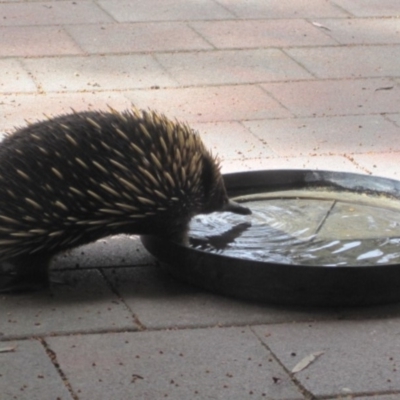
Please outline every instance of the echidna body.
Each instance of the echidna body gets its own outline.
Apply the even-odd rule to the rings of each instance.
[[[189,221],[196,214],[224,210],[247,214],[249,210],[229,201],[226,192],[218,164],[213,156],[207,151],[198,135],[185,124],[174,122],[152,111],[142,111],[134,108],[122,113],[114,112],[86,112],[69,114],[29,125],[8,136],[0,145],[0,263],[13,266],[16,276],[4,287],[16,290],[44,285],[48,282],[48,265],[51,258],[61,251],[97,240],[113,234],[154,234],[177,241],[185,241]]]

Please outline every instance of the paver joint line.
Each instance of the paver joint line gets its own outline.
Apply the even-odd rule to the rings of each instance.
[[[295,374],[290,371],[287,367],[279,358],[274,352],[268,345],[265,341],[261,340],[259,333],[257,333],[251,326],[250,329],[255,336],[256,336],[260,343],[262,347],[263,347],[273,356],[275,360],[285,371],[292,381],[297,387],[300,391],[305,397],[306,400],[317,400],[317,397],[315,396],[302,385],[300,381],[296,378]]]
[[[263,169],[308,169],[356,172],[399,179],[400,141],[400,0],[151,0],[141,1],[119,0],[58,1],[0,0],[0,83],[1,135],[42,117],[44,113],[55,116],[74,110],[106,110],[108,104],[119,111],[130,107],[151,108],[188,123],[198,131],[207,147],[222,158],[222,172]],[[53,276],[70,277],[77,283],[70,287],[56,288],[52,296],[40,293],[0,298],[0,348],[17,343],[16,351],[0,353],[0,398],[26,400],[136,398],[140,400],[170,398],[177,400],[210,398],[296,400],[396,400],[400,398],[399,364],[400,304],[364,309],[323,310],[278,307],[221,297],[174,280],[159,268],[135,238],[123,237],[109,239],[55,258]],[[305,356],[324,350],[324,355],[295,375],[291,371]]]
[[[78,396],[74,391],[71,385],[57,360],[57,356],[56,354],[50,347],[44,338],[37,338],[38,342],[40,342],[44,349],[47,355],[54,367],[61,379],[63,383],[74,400],[79,400]]]

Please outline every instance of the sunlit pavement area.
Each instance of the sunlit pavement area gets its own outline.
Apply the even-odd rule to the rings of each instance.
[[[313,169],[353,172],[399,179],[400,153],[400,5],[399,0],[172,0],[24,1],[0,0],[0,91],[1,133],[34,121],[74,110],[139,107],[157,109],[170,117],[189,122],[198,131],[209,148],[221,158],[223,172],[265,169]],[[258,399],[289,400],[316,399],[398,400],[400,395],[400,305],[329,309],[271,305],[226,298],[176,281],[157,266],[136,237],[110,238],[58,257],[53,263],[53,275],[70,279],[73,284],[53,287],[51,292],[0,297],[0,396],[1,400],[187,399]]]

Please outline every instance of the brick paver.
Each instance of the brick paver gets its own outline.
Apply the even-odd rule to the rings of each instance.
[[[350,78],[373,77],[398,77],[400,74],[400,45],[393,45],[391,46],[361,46],[339,47],[319,47],[304,49],[295,49],[287,50],[289,54],[309,71],[319,78]]]
[[[341,7],[350,13],[355,16],[370,17],[399,17],[400,13],[399,6],[396,0],[356,0],[352,1],[342,0],[334,0],[335,4]]]
[[[68,91],[74,92],[116,90],[124,90],[140,88],[150,88],[154,86],[176,86],[175,82],[150,55],[125,55],[117,56],[113,55],[85,57],[39,58],[24,60],[22,62],[26,69],[35,79],[45,93]]]
[[[210,44],[183,22],[151,22],[147,23],[136,23],[75,25],[69,25],[65,28],[69,33],[85,52],[92,54],[97,53],[103,54],[135,52],[179,51],[209,49],[213,48]]]
[[[105,22],[112,21],[112,18],[105,12],[94,2],[82,1],[84,2],[72,1],[29,1],[25,2],[16,1],[8,3],[9,2],[0,3],[0,13],[2,17],[0,20],[0,26],[14,26],[53,25],[86,23]]]
[[[348,154],[350,148],[352,154],[379,152],[391,152],[400,151],[400,143],[398,143],[398,128],[392,123],[379,115],[346,116],[311,118],[302,118],[256,121],[252,121],[244,123],[250,130],[280,156],[284,156],[334,154]]]
[[[245,19],[265,19],[292,18],[296,19],[301,18],[332,17],[346,17],[350,14],[337,6],[337,2],[328,2],[324,0],[289,0],[285,1],[275,0],[262,1],[256,0],[239,1],[223,0],[219,0],[219,3],[223,5],[235,14],[238,18]]]
[[[153,107],[169,115],[173,115],[179,119],[190,121],[204,122],[221,121],[237,121],[251,119],[276,118],[282,118],[294,115],[282,106],[258,86],[250,85],[231,85],[223,86],[219,85],[217,86],[205,86],[182,88],[169,88],[157,90],[139,90],[126,93],[127,98],[131,100],[133,103],[142,107]]]
[[[314,21],[321,25],[321,29],[328,35],[336,40],[341,44],[381,44],[400,43],[400,22],[397,18],[391,19],[385,18],[363,19],[352,18],[350,19],[323,19]]]
[[[355,160],[360,156],[349,157],[345,156],[326,155],[320,156],[316,155],[308,156],[265,157],[249,159],[244,159],[230,160],[224,159],[222,166],[222,171],[225,173],[256,170],[307,169],[325,170],[338,171],[372,173],[372,166],[368,162],[364,168],[362,161],[359,165]],[[380,155],[381,159],[384,155]],[[398,153],[392,153],[392,155]]]
[[[124,109],[130,106],[131,102],[129,99],[119,92],[111,91],[83,91],[85,92],[51,93],[18,94],[4,95],[1,106],[3,118],[2,131],[9,131],[16,127],[26,124],[25,120],[32,122],[44,119],[44,114],[49,115],[57,115],[70,112],[72,107],[74,110],[81,111],[91,109],[107,109],[107,105],[111,105],[115,108]]]
[[[204,0],[200,2],[195,0],[182,1],[176,0],[166,0],[162,1],[156,0],[148,0],[144,2],[133,2],[129,0],[121,0],[116,2],[112,0],[99,0],[101,7],[114,17],[116,21],[120,22],[129,21],[137,22],[146,21],[161,21],[192,20],[229,19],[235,16],[224,7],[212,0]]]
[[[69,55],[82,54],[83,52],[79,47],[68,35],[61,26],[23,26],[19,27],[11,26],[9,27],[0,27],[0,57],[8,57],[12,56],[19,57],[35,57],[51,55]]]
[[[296,374],[297,379],[311,392],[318,396],[331,396],[341,394],[369,392],[371,393],[400,392],[400,381],[397,369],[400,361],[399,351],[400,342],[396,337],[399,327],[399,322],[395,320],[383,320],[381,321],[347,321],[323,323],[297,324],[290,329],[286,326],[271,326],[257,327],[255,331],[273,353],[277,355],[286,367],[290,370],[301,360],[308,355],[317,352],[323,352],[319,359],[308,368]],[[359,366],[361,362],[363,377],[359,377]]]
[[[34,82],[25,69],[24,69],[19,61],[14,59],[0,59],[0,93],[10,93],[14,92],[18,93],[25,92],[36,92],[37,88]]]
[[[185,86],[194,85],[216,85],[265,82],[271,81],[294,80],[312,78],[312,75],[306,71],[280,50],[272,49],[256,49],[252,50],[226,50],[215,52],[190,52],[177,55],[172,53],[164,54],[160,54],[156,56],[160,63],[180,84]]]
[[[263,84],[262,87],[278,101],[297,116],[302,117],[349,115],[384,114],[389,113],[398,113],[398,107],[397,105],[400,100],[400,94],[399,85],[391,79],[383,79],[315,80],[303,82],[288,82]]]
[[[116,398],[155,399],[170,398],[178,400],[214,398],[222,397],[231,399],[254,398],[271,398],[279,400],[299,400],[304,399],[297,387],[290,381],[280,365],[262,345],[248,327],[238,328],[218,328],[176,331],[142,332],[135,335],[124,333],[63,338],[49,338],[48,342],[51,350],[55,352],[65,372],[67,378],[75,390],[79,399],[83,400]]]
[[[31,121],[75,110],[137,107],[154,109],[190,123],[211,150],[221,156],[223,172],[263,169],[311,169],[356,172],[399,179],[400,137],[400,5],[398,0],[117,0],[58,1],[0,0],[0,86],[1,134]],[[394,400],[400,398],[399,357],[399,304],[366,308],[325,309],[275,306],[222,297],[174,280],[160,269],[136,237],[113,237],[59,256],[52,263],[52,278],[64,279],[68,285],[53,285],[52,291],[18,296],[0,296],[0,400],[178,399],[362,400]],[[320,357],[298,374],[290,371],[305,356],[322,351]]]
[[[54,367],[54,365],[40,342],[35,340],[22,340],[15,344],[8,347],[15,347],[15,352],[5,353],[1,354],[0,375],[0,386],[3,399],[21,399],[44,400],[53,400],[58,398],[65,400],[74,400],[68,391]]]
[[[326,35],[323,31],[304,20],[298,19],[294,20],[280,19],[275,20],[229,21],[212,21],[191,23],[191,26],[217,48],[234,48],[238,49],[247,48],[272,47],[305,46],[334,45],[338,43]]]

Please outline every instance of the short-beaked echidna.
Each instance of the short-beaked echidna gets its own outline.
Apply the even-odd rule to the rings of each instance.
[[[61,251],[92,242],[100,238],[115,234],[152,234],[182,242],[186,240],[189,221],[196,214],[224,210],[247,215],[250,211],[228,199],[218,162],[206,149],[199,136],[188,125],[170,120],[154,111],[144,111],[133,108],[121,113],[111,110],[107,112],[93,111],[67,114],[28,125],[7,136],[0,145],[0,263],[13,269],[15,275],[4,286],[3,291],[23,290],[48,285],[48,266],[52,257]]]

